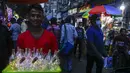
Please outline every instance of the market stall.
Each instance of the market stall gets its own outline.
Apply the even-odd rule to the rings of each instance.
[[[59,52],[55,52],[55,53],[52,57],[51,55],[51,51],[47,52],[49,53],[45,55],[42,53],[42,49],[38,50],[37,48],[34,52],[34,49],[32,52],[30,49],[26,49],[23,53],[23,50],[22,49],[18,49],[18,50],[15,54],[15,50],[13,48],[12,53],[12,54],[10,58],[10,62],[8,66],[1,72],[4,73],[60,73],[61,71],[60,67],[59,66],[60,63],[57,55],[58,53]]]

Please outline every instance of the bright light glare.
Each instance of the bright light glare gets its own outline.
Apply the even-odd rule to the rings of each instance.
[[[44,3],[39,4],[43,7],[41,8],[44,8]]]
[[[120,8],[120,10],[125,10],[125,6],[124,2],[123,2]]]
[[[125,8],[125,6],[123,4],[120,8],[120,10],[124,10]]]

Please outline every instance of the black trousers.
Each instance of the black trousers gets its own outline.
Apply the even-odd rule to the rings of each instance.
[[[87,55],[87,62],[86,73],[92,73],[92,69],[95,62],[96,64],[96,73],[102,73],[102,69],[103,69],[104,62],[102,58],[97,58],[99,57]]]
[[[78,58],[81,59],[83,47],[83,39],[77,39],[75,43],[74,54],[75,56],[76,54],[77,48],[79,48],[78,53],[78,55],[79,53]]]

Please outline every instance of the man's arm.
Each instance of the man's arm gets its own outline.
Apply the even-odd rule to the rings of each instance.
[[[60,43],[63,43],[65,35],[64,33],[65,33],[64,25],[62,25],[61,36]]]

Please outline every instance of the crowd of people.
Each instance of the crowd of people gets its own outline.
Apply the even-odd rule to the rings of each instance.
[[[43,53],[45,54],[49,53],[48,52],[50,48],[53,56],[54,52],[59,50],[59,56],[61,65],[61,69],[64,71],[71,72],[73,68],[72,67],[72,55],[76,56],[76,55],[78,51],[78,59],[81,63],[82,56],[84,52],[82,51],[85,51],[86,52],[87,62],[86,72],[88,73],[92,73],[92,69],[95,62],[96,64],[96,73],[102,73],[102,71],[104,64],[104,59],[109,56],[113,56],[113,67],[117,67],[115,66],[117,62],[116,60],[119,55],[119,54],[123,53],[124,58],[125,56],[125,61],[123,65],[128,65],[129,61],[130,49],[130,36],[126,34],[127,32],[128,31],[124,28],[121,29],[119,34],[116,36],[115,37],[114,33],[110,34],[110,40],[113,40],[112,49],[113,47],[112,51],[111,49],[112,55],[109,55],[106,50],[104,46],[105,46],[104,36],[102,31],[100,27],[101,26],[100,19],[97,15],[93,15],[89,18],[90,22],[90,26],[86,29],[84,28],[83,23],[84,22],[79,22],[77,27],[71,24],[71,16],[69,16],[64,20],[60,21],[62,22],[57,22],[57,20],[56,18],[52,18],[49,22],[46,18],[45,20],[43,8],[39,5],[31,5],[30,7],[29,5],[28,14],[27,12],[28,19],[24,20],[18,19],[17,21],[14,17],[10,20],[11,26],[9,27],[2,24],[2,20],[0,20],[0,50],[1,48],[0,55],[0,59],[1,57],[0,64],[0,71],[1,71],[7,66],[11,52],[12,49],[17,49],[17,47],[24,49],[26,48],[33,49],[34,47],[38,49],[43,48]]]

